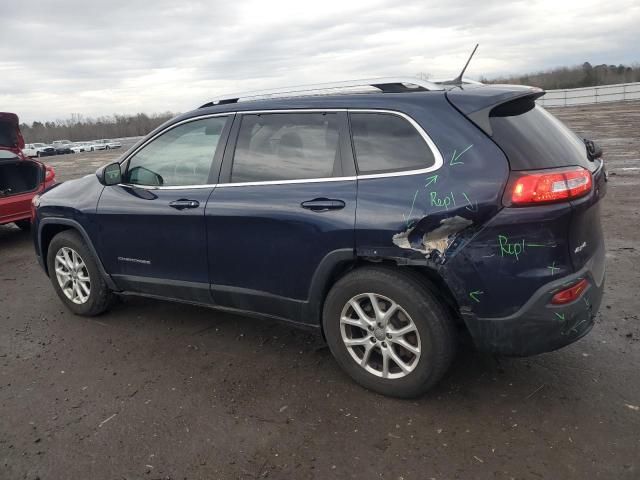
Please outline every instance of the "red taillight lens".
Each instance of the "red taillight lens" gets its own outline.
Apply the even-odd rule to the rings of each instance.
[[[587,279],[583,279],[578,282],[572,286],[561,291],[555,294],[552,298],[551,303],[555,305],[567,304],[579,298],[589,285]]]
[[[511,203],[515,205],[521,205],[562,201],[579,197],[589,192],[592,187],[592,177],[589,171],[581,167],[574,167],[574,168],[546,173],[540,172],[524,174],[516,179],[512,189],[511,198]]]

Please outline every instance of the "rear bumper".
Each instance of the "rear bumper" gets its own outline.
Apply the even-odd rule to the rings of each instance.
[[[481,318],[471,314],[465,314],[465,321],[477,347],[482,350],[504,355],[519,356],[528,356],[555,350],[577,341],[588,333],[592,328],[603,296],[605,276],[604,245],[599,250],[579,272],[550,283],[539,289],[519,311],[507,317],[497,318]],[[589,285],[578,299],[566,305],[550,305],[553,294],[584,278],[589,281]]]

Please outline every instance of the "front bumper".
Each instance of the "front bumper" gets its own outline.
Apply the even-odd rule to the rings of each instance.
[[[523,307],[511,316],[498,318],[480,318],[468,312],[463,312],[463,316],[476,345],[481,350],[512,356],[528,356],[555,350],[579,340],[592,329],[603,295],[605,279],[604,256],[604,247],[602,247],[579,272],[550,283],[539,289]],[[551,305],[551,299],[555,293],[584,278],[588,278],[589,285],[578,299],[565,305]]]

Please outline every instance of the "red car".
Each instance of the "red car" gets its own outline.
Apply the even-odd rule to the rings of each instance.
[[[28,229],[31,224],[32,213],[31,202],[34,196],[43,192],[46,188],[55,183],[55,173],[53,168],[36,160],[30,159],[23,154],[24,140],[20,131],[18,116],[13,113],[0,112],[0,224],[14,223],[22,229]]]

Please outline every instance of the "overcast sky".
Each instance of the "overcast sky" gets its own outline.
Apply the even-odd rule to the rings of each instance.
[[[576,1],[538,1],[448,0],[436,2],[425,0],[380,0],[264,1],[114,0],[99,2],[91,0],[5,1],[0,9],[0,110],[17,112],[23,121],[62,119],[74,113],[90,116],[140,112],[187,111],[221,94],[272,87],[377,76],[429,74],[433,77],[452,77],[458,73],[476,41],[481,45],[467,72],[471,78],[526,72],[585,62],[614,64],[640,62],[640,0]]]

